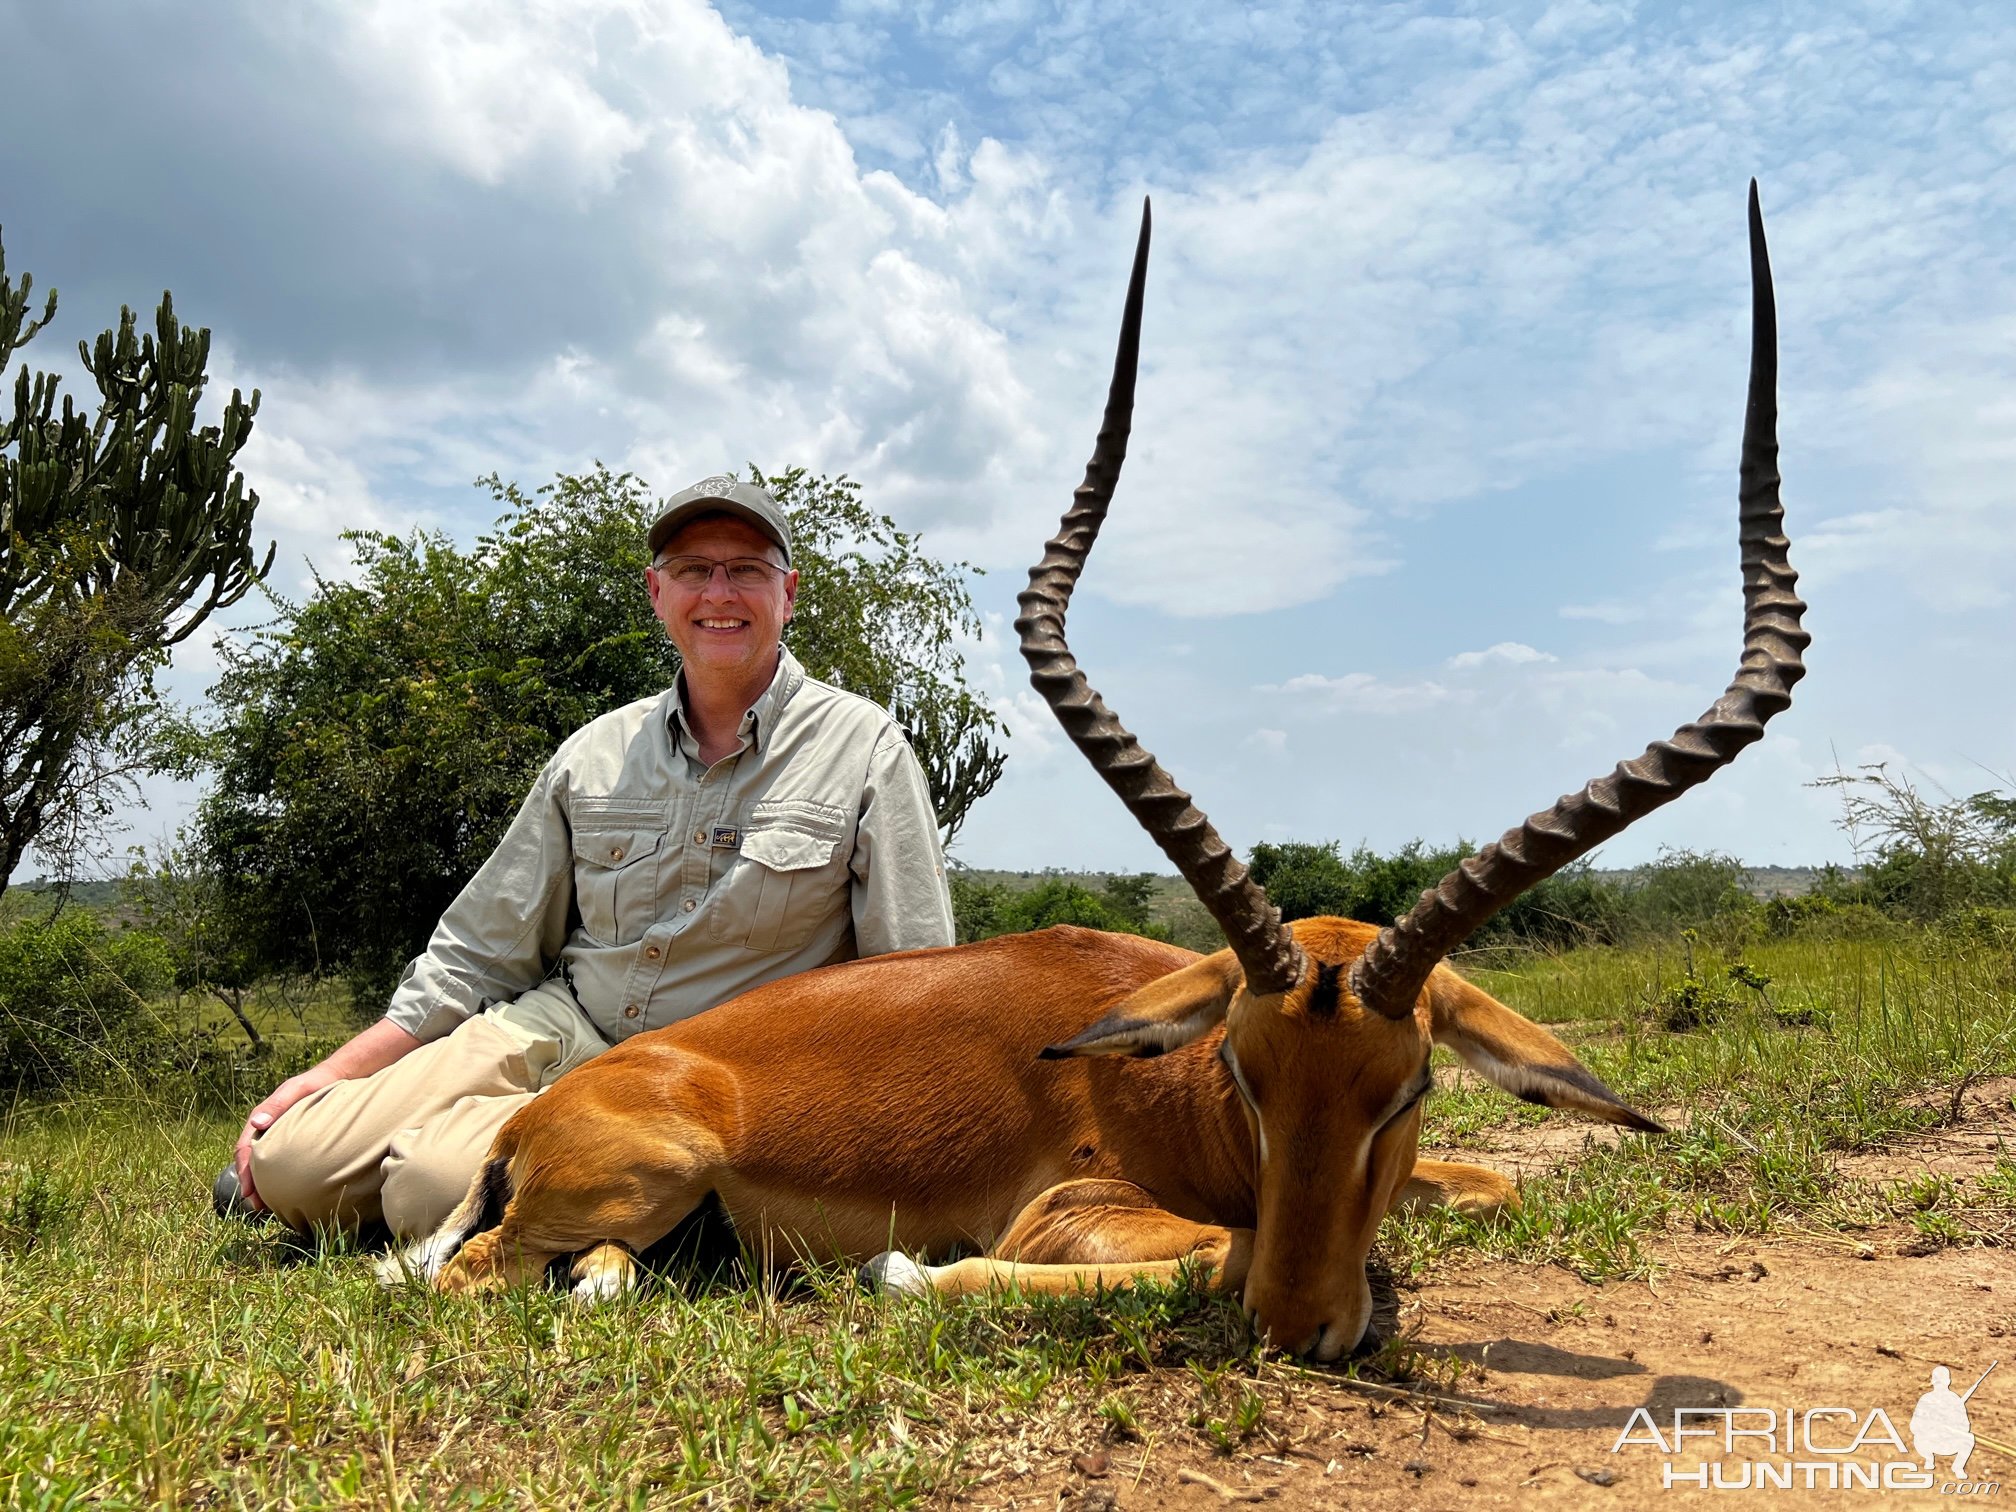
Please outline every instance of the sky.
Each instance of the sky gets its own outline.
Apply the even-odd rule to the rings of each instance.
[[[479,535],[494,514],[481,474],[537,483],[604,459],[667,492],[746,461],[845,473],[937,555],[969,561],[987,634],[966,648],[968,675],[1009,726],[1006,775],[959,835],[956,858],[986,868],[1168,869],[1033,696],[1011,636],[1015,594],[1078,481],[1097,426],[1140,202],[1152,195],[1156,221],[1132,455],[1071,615],[1071,642],[1096,687],[1242,852],[1257,841],[1485,840],[1703,711],[1730,678],[1741,640],[1734,489],[1748,349],[1745,190],[1759,179],[1778,283],[1785,516],[1814,642],[1794,704],[1732,768],[1606,846],[1599,862],[1627,866],[1682,847],[1778,866],[1852,859],[1821,776],[1876,761],[1956,796],[2008,783],[2016,761],[2016,21],[2002,5],[1545,3],[1481,6],[849,0],[826,6],[683,0],[349,0],[333,3],[0,0],[0,220],[10,269],[62,290],[58,321],[24,357],[73,372],[75,342],[172,289],[182,319],[211,328],[213,389],[260,388],[258,429],[242,457],[283,594],[348,568],[347,528]],[[155,781],[130,819],[135,844],[170,835],[197,789]],[[208,643],[182,648],[171,687],[198,701],[218,670]],[[219,629],[263,618],[249,599]]]

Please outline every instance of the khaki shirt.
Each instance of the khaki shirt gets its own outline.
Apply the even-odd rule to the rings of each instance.
[[[598,1030],[611,1042],[688,1017],[760,984],[833,961],[954,942],[953,923],[937,827],[924,776],[900,728],[881,707],[813,679],[786,649],[771,686],[743,718],[739,751],[705,768],[675,688],[604,715],[569,738],[549,761],[496,850],[450,907],[395,991],[386,1017],[423,1040],[437,1039],[491,1004],[515,998],[557,971]]]

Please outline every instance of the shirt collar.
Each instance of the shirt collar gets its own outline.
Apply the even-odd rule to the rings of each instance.
[[[749,749],[760,750],[785,706],[807,679],[804,668],[787,647],[780,645],[778,666],[770,684],[743,717],[737,733],[747,741]],[[684,675],[682,671],[670,691],[669,723],[675,747],[698,750],[698,741],[689,723],[684,705]]]

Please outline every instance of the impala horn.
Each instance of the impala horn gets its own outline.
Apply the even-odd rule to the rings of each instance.
[[[1350,987],[1363,1005],[1391,1019],[1408,1019],[1434,966],[1489,918],[1536,884],[1710,776],[1762,736],[1765,722],[1790,704],[1792,686],[1805,674],[1800,654],[1809,643],[1782,527],[1776,435],[1776,320],[1770,269],[1755,180],[1748,201],[1753,298],[1752,355],[1739,484],[1739,535],[1745,604],[1744,647],[1736,677],[1720,699],[1697,720],[1537,815],[1459,864],[1401,920],[1383,930],[1352,968]]]
[[[1070,737],[1178,869],[1227,936],[1252,994],[1268,995],[1286,992],[1299,978],[1303,956],[1264,893],[1187,794],[1123,726],[1090,686],[1067,645],[1064,622],[1072,592],[1107,512],[1123,464],[1130,432],[1151,221],[1146,200],[1108,398],[1094,452],[1070,507],[1018,600],[1021,610],[1016,626],[1033,681]]]

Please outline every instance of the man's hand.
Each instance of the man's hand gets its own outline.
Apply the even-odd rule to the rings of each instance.
[[[267,1206],[257,1191],[251,1173],[250,1159],[253,1142],[289,1109],[318,1090],[339,1081],[366,1077],[406,1056],[424,1042],[386,1018],[366,1028],[316,1066],[285,1081],[253,1109],[238,1138],[234,1161],[242,1201],[254,1210],[265,1211]]]
[[[256,1138],[293,1105],[323,1087],[343,1078],[329,1071],[329,1061],[287,1080],[252,1110],[239,1136],[235,1151],[235,1163],[239,1182],[240,1200],[255,1211],[266,1211],[266,1205],[258,1193],[252,1177],[250,1163],[252,1146]]]

